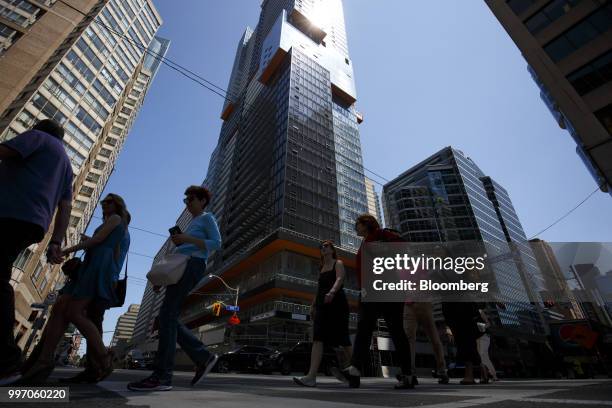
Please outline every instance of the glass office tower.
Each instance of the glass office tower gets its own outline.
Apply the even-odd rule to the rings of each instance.
[[[236,255],[278,228],[283,228],[321,239],[330,239],[349,248],[356,248],[359,242],[353,231],[354,218],[367,210],[357,116],[354,106],[356,98],[352,64],[349,58],[344,30],[342,5],[339,0],[301,1],[295,3],[291,1],[264,1],[257,30],[247,29],[239,43],[228,88],[230,92],[221,116],[224,121],[218,145],[211,159],[206,184],[215,194],[213,207],[220,220],[226,244],[221,252],[224,261]]]
[[[542,314],[542,302],[540,296],[543,286],[542,278],[535,259],[508,193],[504,188],[488,176],[464,153],[451,147],[446,147],[405,172],[385,185],[383,189],[383,209],[387,226],[400,231],[404,238],[411,242],[426,242],[481,241],[495,248],[503,261],[492,264],[500,296],[497,304],[488,304],[487,311],[496,325],[494,334],[506,338],[522,338],[541,342],[546,331]],[[442,320],[442,315],[437,313],[438,320]]]
[[[208,271],[222,276],[231,286],[240,288],[240,325],[230,334],[224,332],[227,316],[213,317],[208,308],[215,298],[195,295],[187,301],[183,318],[191,326],[198,327],[206,343],[226,341],[243,343],[276,344],[307,339],[309,334],[308,311],[316,286],[320,240],[332,239],[340,249],[339,254],[351,269],[354,253],[360,242],[353,227],[356,216],[367,211],[367,203],[358,126],[353,68],[348,51],[341,0],[263,0],[258,25],[254,30],[247,29],[239,40],[228,87],[229,93],[220,113],[223,123],[217,145],[212,155],[204,185],[212,191],[213,199],[209,209],[217,216],[224,244],[209,261]],[[141,311],[143,315],[142,330],[149,328],[148,338],[155,338],[154,313],[147,312],[144,300]],[[199,289],[203,293],[224,291],[219,280],[209,280]]]

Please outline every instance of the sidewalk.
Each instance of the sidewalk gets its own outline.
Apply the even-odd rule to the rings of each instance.
[[[213,374],[195,388],[188,386],[193,373],[185,372],[176,372],[173,391],[149,393],[130,392],[126,388],[127,382],[147,376],[149,371],[117,370],[109,379],[95,386],[73,386],[70,390],[70,407],[139,407],[210,408],[214,407],[283,408],[320,407],[328,408],[343,407],[402,407],[425,406],[429,408],[475,407],[497,408],[540,407],[546,408],[593,407],[612,407],[612,380],[508,380],[488,385],[460,386],[457,379],[451,380],[456,384],[440,385],[432,378],[420,379],[421,384],[413,390],[393,391],[394,380],[375,378],[362,379],[362,389],[351,389],[330,377],[321,377],[317,388],[302,388],[295,385],[290,376],[264,375]],[[56,378],[73,374],[75,369],[57,369],[49,385],[58,386]],[[33,404],[20,403],[17,407],[24,408]],[[48,403],[45,407],[66,405]]]

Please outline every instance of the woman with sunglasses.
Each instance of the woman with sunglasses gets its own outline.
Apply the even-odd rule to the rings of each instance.
[[[337,259],[336,251],[332,241],[326,240],[320,245],[320,269],[317,294],[311,308],[311,315],[313,319],[313,344],[311,352],[311,362],[309,371],[306,376],[293,378],[294,382],[301,386],[310,387],[316,387],[316,378],[322,358],[325,345],[336,348],[341,347],[341,351],[337,351],[340,364],[347,365],[352,353],[352,349],[349,334],[349,305],[343,287],[345,276],[345,270],[342,261]],[[340,369],[334,366],[331,370],[333,375],[341,381],[347,381]]]
[[[130,219],[124,200],[116,194],[108,194],[101,202],[104,222],[95,231],[91,238],[86,237],[78,244],[62,250],[64,256],[84,249],[86,257],[76,273],[76,278],[69,280],[60,292],[61,296],[57,303],[58,309],[54,308],[46,328],[43,345],[37,360],[22,377],[22,381],[31,382],[41,382],[52,372],[54,365],[54,351],[70,322],[85,336],[88,346],[88,360],[93,359],[95,375],[92,382],[97,382],[107,377],[112,371],[112,353],[106,349],[100,331],[87,315],[88,308],[95,302],[107,309],[117,304],[116,285],[129,245],[129,236],[127,230]]]
[[[132,391],[171,391],[177,342],[196,366],[195,373],[190,385],[195,386],[211,371],[218,359],[217,355],[209,351],[206,347],[179,318],[183,302],[205,275],[207,260],[212,252],[220,248],[222,243],[217,223],[213,214],[205,211],[212,198],[211,192],[202,186],[191,186],[186,189],[184,203],[192,218],[184,232],[174,231],[170,238],[176,247],[175,252],[189,256],[184,272],[177,283],[165,287],[165,292],[159,315],[159,336],[157,352],[152,374],[142,380],[128,383],[127,388]],[[157,286],[153,290],[160,290]]]

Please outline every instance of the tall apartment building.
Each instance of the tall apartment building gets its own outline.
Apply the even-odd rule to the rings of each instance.
[[[529,66],[529,70],[541,91],[541,96],[562,129],[567,129],[577,145],[576,150],[602,191],[612,194],[612,169],[609,164],[612,153],[612,1],[602,0],[485,0],[488,6],[521,51]]]
[[[137,317],[140,307],[138,304],[131,304],[128,308],[128,310],[118,318],[113,336],[111,342],[111,347],[116,347],[122,345],[120,344],[126,345],[131,342],[136,322]]]
[[[365,181],[367,204],[367,213],[374,215],[381,225],[383,225],[383,221],[381,209],[379,196],[375,188],[375,182],[369,178],[365,176]]]
[[[248,27],[239,40],[228,87],[228,100],[223,104],[221,115],[223,122],[217,146],[213,151],[204,185],[212,191],[213,199],[208,209],[217,217],[224,245],[209,260],[208,271],[223,277],[229,285],[240,289],[240,324],[229,334],[225,332],[227,314],[215,319],[208,308],[216,298],[205,294],[224,292],[225,288],[218,279],[207,280],[186,302],[183,319],[190,327],[198,327],[206,343],[229,338],[232,342],[267,344],[289,343],[309,338],[308,310],[317,284],[320,239],[333,239],[353,281],[354,253],[360,242],[354,231],[354,219],[368,210],[358,125],[362,119],[355,109],[356,96],[353,67],[348,51],[342,0],[263,0],[258,25],[253,31]],[[154,327],[156,311],[146,311],[143,298],[142,328]],[[158,304],[160,297],[147,288],[145,295],[152,306]],[[154,330],[145,335],[149,338],[156,336]],[[349,296],[354,303],[356,294],[351,292]]]
[[[170,41],[155,36],[162,21],[151,0],[77,0],[55,1],[0,0],[0,33],[3,43],[0,54],[0,140],[6,140],[30,128],[38,119],[51,118],[61,123],[65,130],[64,145],[71,160],[75,175],[73,187],[73,206],[67,238],[68,243],[75,243],[86,229],[95,208],[159,65],[159,60],[145,54],[145,48],[163,55],[166,51]],[[16,331],[20,346],[25,342],[37,313],[29,306],[40,301],[63,280],[58,268],[46,263],[44,253],[50,234],[40,244],[32,246],[23,252],[14,265],[12,279],[16,295]]]
[[[474,162],[462,152],[451,147],[446,147],[408,170],[383,186],[383,209],[388,227],[398,230],[408,242],[436,242],[477,241],[486,243],[497,249],[501,257],[508,255],[504,262],[497,262],[492,264],[499,293],[498,302],[487,305],[487,312],[495,324],[495,334],[511,339],[521,338],[542,343],[546,330],[542,314],[541,290],[543,283],[538,266],[507,191],[483,172]],[[441,313],[435,313],[438,319],[442,318]]]

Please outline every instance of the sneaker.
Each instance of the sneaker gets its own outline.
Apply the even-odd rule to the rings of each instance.
[[[348,367],[342,371],[344,375],[348,380],[349,387],[352,388],[359,388],[360,386],[360,377],[361,373],[360,372],[357,368],[353,366]]]
[[[394,387],[394,389],[413,389],[415,386],[415,381],[418,385],[418,381],[416,380],[416,376],[411,375],[411,376],[402,375],[401,377],[400,375],[399,382]]]
[[[197,367],[195,375],[191,382],[191,385],[194,386],[198,384],[206,375],[208,375],[217,362],[220,357],[216,354],[212,354],[205,363]]]
[[[152,376],[137,382],[128,383],[127,388],[131,391],[167,391],[172,390],[173,386],[169,383],[163,383],[157,378]]]
[[[309,376],[304,376],[302,377],[293,377],[293,381],[297,384],[306,387],[316,387],[316,379],[308,377]]]
[[[413,375],[412,378],[412,384],[415,386],[419,384],[418,379],[416,375]],[[397,374],[396,377],[397,381],[400,382],[402,381],[403,375],[401,374]]]
[[[345,375],[339,368],[334,366],[329,369],[330,373],[338,380],[341,382],[346,383],[350,382],[349,381],[347,377]]]

